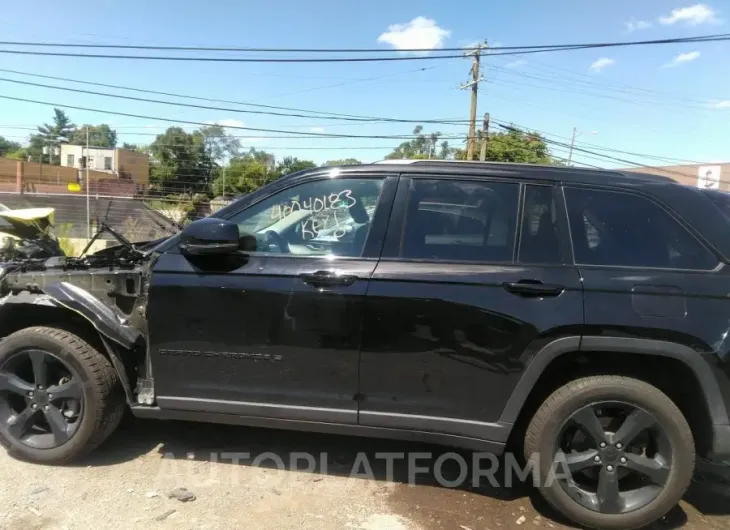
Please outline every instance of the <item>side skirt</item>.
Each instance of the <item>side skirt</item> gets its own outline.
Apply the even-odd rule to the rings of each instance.
[[[331,434],[401,440],[434,444],[490,453],[500,455],[504,452],[505,444],[500,442],[495,442],[460,436],[412,430],[363,426],[358,425],[283,419],[266,417],[184,410],[161,409],[157,407],[135,406],[130,408],[135,417],[147,419],[176,420],[238,425],[286,430],[293,430]]]

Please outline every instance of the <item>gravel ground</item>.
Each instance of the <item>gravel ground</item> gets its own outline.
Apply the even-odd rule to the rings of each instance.
[[[186,529],[270,528],[279,530],[299,528],[383,530],[537,528],[561,529],[570,527],[540,501],[532,489],[521,483],[511,487],[477,487],[447,488],[439,486],[433,473],[422,473],[414,485],[409,484],[404,460],[396,460],[390,478],[384,459],[376,454],[383,452],[432,452],[435,459],[449,449],[397,442],[260,429],[187,423],[127,420],[105,445],[74,467],[46,467],[17,462],[0,451],[0,528],[9,530],[105,528]],[[668,530],[682,527],[701,530],[730,528],[730,468],[703,464],[685,500],[651,530]],[[307,460],[291,465],[291,453],[308,453],[317,456],[313,471],[306,470]],[[175,488],[185,488],[197,498],[186,503],[168,496]],[[368,471],[361,454],[371,465],[373,479],[351,477],[353,468],[366,476]],[[444,466],[443,477],[452,479],[459,470]]]

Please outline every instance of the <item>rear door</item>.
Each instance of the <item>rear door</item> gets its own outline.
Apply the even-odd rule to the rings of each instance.
[[[727,298],[723,293],[730,293],[730,272],[681,219],[660,201],[634,190],[571,185],[564,188],[576,263],[582,276],[585,292],[585,316],[587,325],[600,326],[602,337],[612,336],[669,340],[684,344],[696,350],[714,351],[724,342],[728,334]]]
[[[450,177],[419,176],[401,179],[382,257],[372,277],[367,297],[360,371],[360,424],[454,434],[497,441],[508,432],[495,425],[531,354],[575,324],[583,322],[581,287],[577,270],[568,263],[567,233],[561,197],[552,183],[522,183],[505,179],[477,180]]]

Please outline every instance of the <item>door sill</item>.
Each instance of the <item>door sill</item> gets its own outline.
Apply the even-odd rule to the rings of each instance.
[[[162,409],[157,407],[135,406],[130,408],[135,417],[143,419],[175,420],[225,424],[286,430],[291,430],[329,434],[399,440],[434,444],[500,455],[504,452],[505,443],[461,436],[408,429],[365,426],[361,425],[287,419],[258,416],[251,416],[193,410],[184,410]]]

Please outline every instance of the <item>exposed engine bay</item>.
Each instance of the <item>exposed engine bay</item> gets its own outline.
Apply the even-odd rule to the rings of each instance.
[[[131,318],[135,301],[142,292],[143,265],[150,259],[148,249],[152,248],[161,240],[132,244],[106,224],[102,223],[100,228],[79,257],[55,256],[46,259],[38,258],[13,259],[0,264],[1,274],[0,295],[15,294],[24,291],[37,294],[45,293],[47,287],[62,282],[77,286],[100,300],[109,307],[119,312],[127,318]],[[85,256],[86,251],[103,232],[111,234],[120,244]]]

